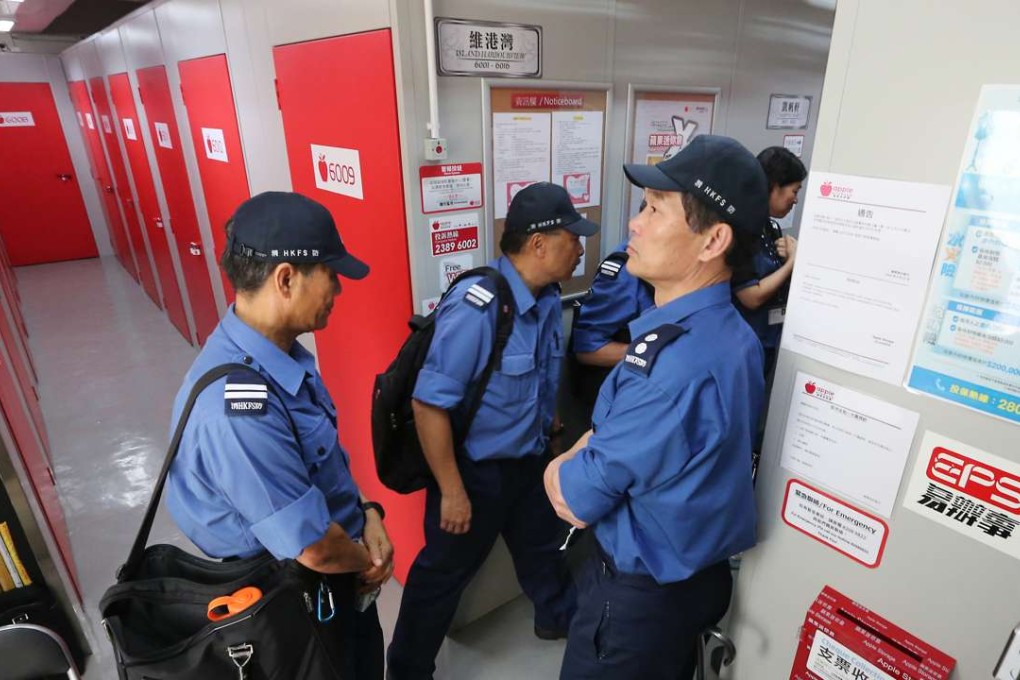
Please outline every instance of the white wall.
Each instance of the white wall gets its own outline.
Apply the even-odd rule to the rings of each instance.
[[[778,464],[795,372],[802,370],[921,413],[915,447],[928,428],[1018,463],[1017,427],[953,405],[910,394],[906,390],[844,372],[784,351],[781,355],[771,401],[763,462],[758,484],[762,544],[744,555],[734,608],[737,661],[728,678],[788,678],[800,624],[817,593],[827,583],[959,660],[955,677],[970,680],[987,679],[1020,615],[1020,562],[896,506],[889,524],[890,533],[882,564],[872,571],[784,526],[780,517],[783,491],[789,476]],[[979,90],[983,83],[1020,83],[1020,55],[1017,51],[1016,28],[1020,23],[1020,6],[1013,0],[987,0],[967,6],[918,0],[839,0],[812,165],[815,170],[953,185]],[[915,463],[916,449],[906,464],[907,476]]]
[[[26,51],[17,53],[0,52],[0,82],[49,82],[73,165],[76,181],[82,193],[86,211],[99,255],[105,256],[114,254],[96,183],[92,178],[83,135],[80,131],[71,101],[67,81],[58,56],[45,49],[30,52],[26,46]],[[38,45],[42,48],[52,47],[52,42],[44,42]]]

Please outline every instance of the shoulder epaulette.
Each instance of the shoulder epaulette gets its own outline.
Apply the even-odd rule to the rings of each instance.
[[[599,267],[599,275],[608,278],[613,279],[617,278],[620,272],[627,263],[629,256],[626,252],[614,252],[607,256],[601,263]]]
[[[634,339],[628,347],[624,360],[625,368],[646,376],[650,373],[658,354],[668,345],[687,332],[683,327],[673,324],[665,324]]]
[[[268,385],[264,377],[254,372],[238,370],[229,374],[224,387],[225,413],[229,416],[260,416],[268,413]]]
[[[496,282],[490,277],[484,276],[474,281],[473,281],[464,294],[464,299],[468,304],[477,309],[486,309],[493,301],[497,295]]]

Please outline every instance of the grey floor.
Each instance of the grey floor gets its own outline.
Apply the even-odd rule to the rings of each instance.
[[[106,258],[17,269],[17,278],[39,380],[39,390],[51,444],[54,472],[70,532],[74,555],[96,646],[85,676],[86,680],[116,678],[108,643],[98,627],[97,603],[129,549],[165,453],[170,408],[181,378],[196,354],[115,260]],[[538,641],[532,634],[532,605],[520,597],[449,637],[438,658],[437,680],[539,680],[557,677],[564,643]],[[379,602],[382,624],[388,639],[399,605],[400,585],[387,586]],[[150,541],[173,543],[194,550],[166,515],[159,514]]]

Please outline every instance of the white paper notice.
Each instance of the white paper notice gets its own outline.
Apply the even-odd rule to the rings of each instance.
[[[551,115],[547,113],[493,113],[493,175],[494,197],[493,202],[495,219],[505,218],[509,203],[519,190],[535,182],[550,181],[551,141]]]
[[[133,120],[130,118],[123,118],[122,120],[126,138],[133,141],[137,141],[137,136]]]
[[[158,145],[163,148],[172,149],[172,141],[168,124],[160,122],[154,122],[154,126],[157,138]]]
[[[868,678],[868,680],[894,680],[893,676],[887,674],[847,647],[841,644],[818,629],[814,635],[811,652],[806,662],[807,669],[816,676],[824,680],[846,680],[850,678]],[[844,660],[843,664],[837,667],[834,657]]]
[[[918,414],[805,373],[797,372],[783,445],[781,465],[799,476],[809,478],[885,517],[890,517],[918,421]]]
[[[788,304],[782,347],[854,373],[896,384],[903,382],[949,195],[949,187],[815,172],[810,175],[802,221],[800,245]]]
[[[599,111],[566,111],[552,113],[552,181],[565,187],[575,207],[587,207],[600,204],[601,177],[603,142],[603,113]]]

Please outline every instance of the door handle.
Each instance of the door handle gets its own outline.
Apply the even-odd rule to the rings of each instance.
[[[189,251],[192,255],[196,256],[200,256],[202,253],[200,246],[197,242],[189,242]]]
[[[109,185],[105,186],[104,187],[104,191],[109,194],[113,194],[114,190],[113,186]]]
[[[73,180],[73,175],[64,173],[60,173],[55,176],[61,181],[66,182]]]
[[[160,217],[156,217],[155,219],[154,217],[154,223],[156,228],[163,229],[164,225],[163,221]]]

